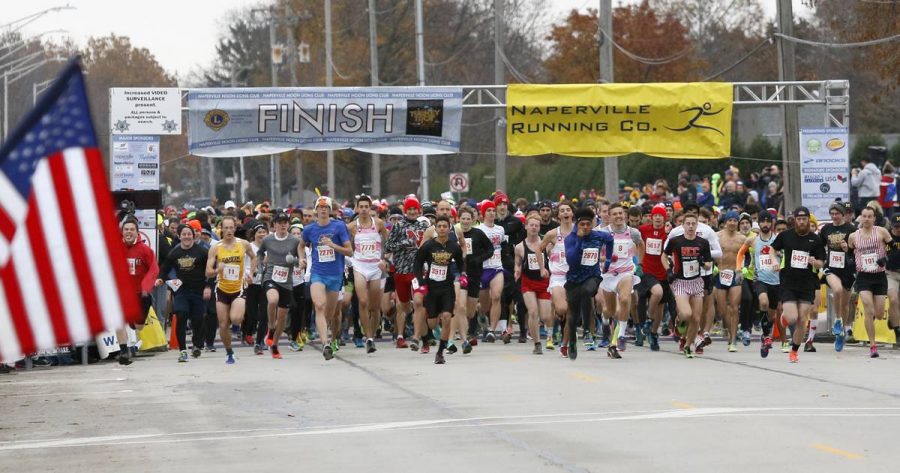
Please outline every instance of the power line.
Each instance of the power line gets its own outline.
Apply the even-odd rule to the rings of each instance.
[[[529,84],[533,82],[525,75],[516,69],[511,63],[502,48],[498,44],[496,48],[500,56],[502,61],[506,66],[507,70],[513,75],[515,79],[523,83]]]
[[[808,40],[786,35],[779,33],[775,33],[774,36],[782,38],[789,41],[806,45],[820,47],[842,48],[861,47],[871,46],[891,42],[900,39],[900,33],[892,36],[862,42],[840,43],[828,43]]]
[[[629,51],[619,44],[606,32],[601,28],[599,28],[600,33],[617,49],[632,60],[648,65],[663,65],[677,60],[685,56],[693,50],[693,46],[689,46],[681,51],[665,57],[659,58],[647,58],[636,54]]]
[[[702,80],[701,82],[705,82],[711,80],[720,76],[730,71],[754,55],[762,48],[768,44],[772,44],[772,38],[766,38],[758,44],[736,62],[722,70]]]

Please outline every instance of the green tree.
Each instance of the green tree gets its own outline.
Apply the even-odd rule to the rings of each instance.
[[[850,163],[851,167],[859,167],[862,158],[868,155],[870,146],[885,146],[885,139],[880,135],[874,135],[868,134],[857,137],[857,138],[850,154]],[[880,165],[882,163],[875,163],[876,165]]]

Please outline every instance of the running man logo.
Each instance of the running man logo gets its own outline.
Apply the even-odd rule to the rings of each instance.
[[[714,127],[698,124],[697,121],[704,117],[713,116],[721,113],[724,108],[722,108],[714,112],[710,112],[711,106],[710,102],[705,102],[702,107],[693,107],[682,110],[681,113],[694,113],[693,117],[688,121],[687,125],[680,128],[676,128],[666,127],[667,129],[678,132],[688,131],[694,129],[702,129],[711,130],[723,135],[722,131]]]
[[[407,116],[406,135],[442,136],[443,126],[443,100],[407,100]]]

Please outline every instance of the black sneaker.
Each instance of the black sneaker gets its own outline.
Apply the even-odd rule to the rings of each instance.
[[[804,348],[804,352],[815,352],[817,351],[815,347],[812,342],[806,342]]]
[[[119,364],[122,365],[126,366],[132,364],[133,362],[128,356],[124,354],[120,354],[117,358]]]
[[[443,356],[439,351],[438,353],[436,353],[434,361],[434,364],[445,364],[445,360]]]
[[[448,354],[452,354],[450,355],[457,353],[458,349],[456,346],[457,345],[449,345],[446,350]]]
[[[527,336],[521,333],[518,339],[518,343],[523,343],[523,344],[527,342]]]
[[[374,353],[376,350],[375,344],[373,340],[370,339],[365,342],[366,350],[368,354]]]
[[[486,343],[495,343],[496,339],[495,334],[491,331],[486,333],[483,339]]]
[[[568,353],[568,358],[573,361],[577,358],[577,343],[573,342],[569,344]]]
[[[326,361],[327,360],[331,360],[334,356],[332,349],[330,346],[326,346],[323,350],[323,355]]]
[[[208,346],[207,349],[208,352],[215,352],[217,351],[215,347],[216,346]]]
[[[419,349],[419,343],[417,340],[413,339],[414,340],[410,340],[409,344],[409,348],[413,351],[418,351]]]
[[[532,352],[535,355],[541,355],[543,354],[543,350],[541,344],[542,343],[535,343],[534,346],[534,348]]]
[[[620,359],[622,358],[618,351],[617,347],[614,345],[610,345],[608,348],[607,353],[608,357],[614,359]]]
[[[202,352],[200,348],[196,347],[192,349],[192,357],[197,358],[198,358],[201,356]]]
[[[503,344],[509,344],[511,341],[512,336],[510,332],[506,331],[505,330],[501,336]]]

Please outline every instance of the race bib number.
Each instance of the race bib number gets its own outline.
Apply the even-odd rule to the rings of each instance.
[[[240,266],[235,264],[225,264],[223,267],[223,276],[224,280],[229,281],[236,281],[240,280]]]
[[[182,285],[182,281],[179,279],[172,279],[174,280],[170,280],[166,281],[166,284],[171,288],[173,292],[177,292]]]
[[[335,261],[335,250],[329,246],[319,245],[317,248],[319,262],[323,263]]]
[[[683,273],[686,278],[691,278],[699,275],[699,267],[700,269],[699,261],[687,261],[683,263]]]
[[[420,285],[417,278],[413,278],[411,282],[411,286],[414,291],[415,291],[419,290],[420,286]]]
[[[866,253],[861,255],[862,261],[862,272],[877,272],[878,268],[877,261],[877,257],[876,253]]]
[[[380,257],[380,244],[377,242],[366,242],[357,244],[357,249],[362,258],[369,259],[375,259]]]
[[[472,238],[466,238],[464,239],[465,243],[465,250],[467,254],[471,254],[472,252]]]
[[[623,258],[628,256],[628,252],[629,248],[627,244],[623,243],[616,243],[614,247],[614,254],[619,258]]]
[[[527,255],[528,265],[528,269],[534,271],[538,270],[539,269],[536,254],[529,254]]]
[[[792,268],[801,269],[808,269],[809,263],[809,253],[805,251],[800,251],[794,250],[792,253],[790,264]]]
[[[295,284],[298,282],[303,280],[303,274],[299,266],[294,266],[293,269],[293,281]]]
[[[774,257],[770,254],[762,254],[759,259],[759,263],[761,268],[774,270],[775,266],[775,261]]]
[[[128,258],[129,272],[130,275],[134,275],[136,274],[136,270],[137,260],[134,258]]]
[[[499,252],[500,251],[495,251],[495,252],[492,256],[488,261],[489,265],[493,266],[498,267],[501,265],[501,256]]]
[[[583,250],[581,262],[581,266],[593,266],[597,264],[599,260],[599,248],[587,248]]]
[[[447,276],[448,266],[436,265],[432,264],[430,268],[429,275],[429,279],[438,282],[442,282],[446,280]]]
[[[734,280],[734,270],[721,270],[719,274],[720,283],[724,286],[731,286]]]
[[[829,254],[829,267],[834,268],[845,268],[845,253],[841,252],[831,251]]]
[[[289,272],[289,268],[282,266],[274,266],[272,276],[272,280],[277,283],[286,283],[288,278]]]
[[[662,255],[662,240],[652,238],[648,238],[646,242],[646,253],[652,255]]]

